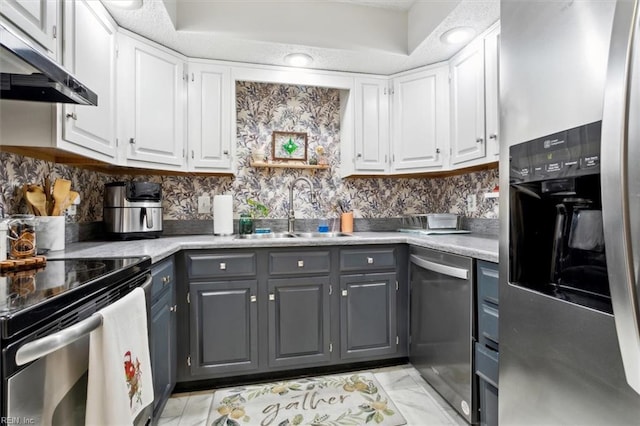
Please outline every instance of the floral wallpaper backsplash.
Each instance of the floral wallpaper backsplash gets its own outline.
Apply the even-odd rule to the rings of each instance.
[[[483,194],[498,185],[498,170],[494,169],[441,178],[371,178],[341,179],[340,174],[340,103],[338,90],[326,88],[269,84],[239,81],[236,85],[237,101],[237,175],[233,177],[197,176],[145,176],[111,175],[71,166],[0,152],[0,207],[6,214],[25,213],[26,209],[21,193],[23,183],[42,183],[45,176],[66,178],[72,181],[72,188],[80,193],[81,202],[75,217],[70,220],[82,223],[102,220],[102,201],[104,184],[111,181],[135,179],[162,183],[164,219],[171,220],[211,219],[212,214],[197,214],[197,197],[203,195],[232,194],[234,199],[234,210],[236,214],[248,211],[247,199],[252,199],[265,205],[269,210],[268,218],[279,219],[288,217],[289,188],[295,177],[306,176],[312,181],[317,195],[317,203],[311,203],[307,186],[299,183],[294,191],[294,203],[296,214],[303,218],[337,217],[339,201],[355,212],[356,217],[373,218],[395,217],[409,214],[450,212],[476,218],[497,218],[497,199],[484,199]],[[312,172],[308,170],[254,168],[250,166],[251,151],[261,147],[271,157],[271,131],[307,132],[309,156],[321,145],[331,169]],[[467,212],[466,199],[469,194],[477,194],[477,208],[475,212]]]

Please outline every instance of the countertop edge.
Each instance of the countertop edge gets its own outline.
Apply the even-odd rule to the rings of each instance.
[[[481,234],[419,235],[395,232],[358,232],[348,237],[268,239],[261,240],[239,239],[233,236],[194,235],[172,236],[149,239],[122,241],[105,241],[83,242],[68,244],[65,250],[46,253],[47,258],[82,258],[134,256],[147,255],[156,263],[182,250],[206,249],[243,248],[247,249],[269,247],[277,248],[298,247],[372,245],[381,244],[404,244],[433,249],[496,263],[498,263],[498,238]]]

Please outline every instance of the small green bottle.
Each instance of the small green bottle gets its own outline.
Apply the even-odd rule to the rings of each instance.
[[[253,219],[251,215],[247,213],[242,213],[241,215],[240,213],[239,224],[239,234],[243,235],[248,234],[252,234],[253,232]]]

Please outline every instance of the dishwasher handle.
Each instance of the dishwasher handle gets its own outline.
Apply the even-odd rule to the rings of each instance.
[[[457,278],[465,280],[469,279],[469,270],[467,269],[449,266],[427,260],[420,257],[412,254],[410,257],[410,261],[420,267],[434,272]]]
[[[99,328],[102,324],[103,317],[98,311],[89,317],[65,329],[55,333],[25,344],[18,349],[15,356],[15,361],[18,366],[37,360],[70,344]],[[149,274],[146,280],[141,286],[144,289],[152,283],[152,276]]]

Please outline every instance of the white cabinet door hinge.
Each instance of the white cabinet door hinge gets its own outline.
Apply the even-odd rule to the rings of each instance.
[[[395,283],[396,291],[400,290],[399,289],[399,284],[397,280]]]
[[[191,364],[191,357],[192,356],[188,355],[187,360],[187,364],[190,368]]]
[[[187,293],[187,303],[190,304],[190,293]]]
[[[399,336],[396,336],[396,345],[400,344],[399,343]]]
[[[332,295],[332,285],[329,285],[329,295]]]
[[[331,342],[329,345],[329,352],[332,353],[333,351],[333,346]]]
[[[52,28],[52,35],[55,40],[57,37],[57,27],[55,24]]]

